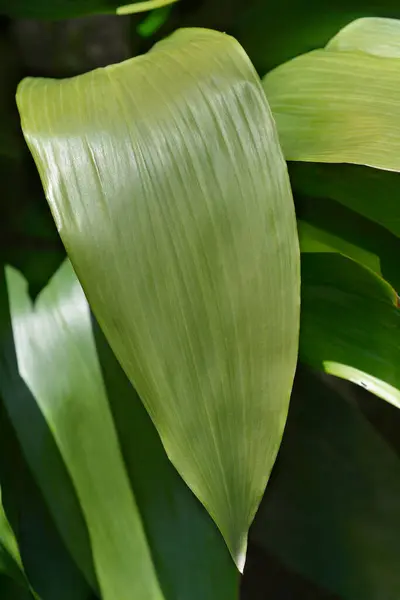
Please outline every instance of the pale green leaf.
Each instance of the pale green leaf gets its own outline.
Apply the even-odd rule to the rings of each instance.
[[[326,49],[337,51],[358,51],[383,57],[387,57],[400,58],[400,19],[366,17],[353,21],[345,27],[327,44]]]
[[[317,50],[298,57],[268,73],[262,82],[276,121],[286,160],[340,163],[345,162],[365,165],[377,168],[396,171],[400,171],[400,64],[397,58],[387,58],[356,52]]]
[[[328,373],[354,382],[387,401],[400,408],[400,372],[398,366],[400,362],[400,313],[397,295],[390,285],[372,272],[353,261],[338,254],[316,254],[302,254],[302,313],[299,357],[301,361]]]
[[[66,81],[26,79],[20,86],[17,97],[24,133],[39,169],[56,224],[91,305],[119,361],[137,389],[160,434],[170,459],[218,524],[239,567],[243,565],[248,530],[269,477],[282,436],[296,361],[299,318],[299,252],[293,204],[286,167],[268,106],[257,75],[242,48],[234,39],[211,30],[182,30],[158,45],[147,55]]]
[[[165,455],[158,436],[140,401],[97,327],[92,331],[92,321],[88,304],[70,264],[65,262],[32,306],[23,277],[15,270],[8,268],[7,275],[12,321],[19,372],[35,398],[37,406],[55,439],[75,486],[89,532],[90,545],[103,600],[160,599],[167,600],[235,599],[238,587],[237,572],[222,538],[211,519],[178,475]],[[58,474],[57,464],[51,467]],[[52,600],[47,594],[42,600]],[[36,465],[35,476],[41,467]]]

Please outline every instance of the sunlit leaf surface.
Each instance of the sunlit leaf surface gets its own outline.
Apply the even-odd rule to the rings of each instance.
[[[91,305],[119,361],[134,384],[160,434],[170,459],[217,523],[239,568],[243,565],[248,531],[269,476],[284,428],[297,353],[299,314],[299,252],[293,204],[286,167],[268,106],[258,78],[244,52],[234,39],[211,30],[180,30],[144,56],[67,81],[27,79],[19,86],[18,99],[24,133],[39,169],[56,224]]]
[[[398,58],[384,58],[358,51],[348,52],[330,49],[314,51],[298,57],[275,69],[264,78],[263,84],[276,121],[285,156],[289,160],[338,163],[343,162],[359,164],[394,171],[400,171],[400,63]]]

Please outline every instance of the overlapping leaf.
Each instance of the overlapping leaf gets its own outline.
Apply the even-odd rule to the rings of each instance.
[[[398,367],[400,359],[400,313],[397,294],[385,281],[367,269],[339,254],[316,254],[302,254],[302,315],[299,357],[301,361],[326,372],[351,381],[360,385],[396,406],[400,407],[400,373]]]
[[[237,42],[228,36],[207,30],[183,30],[156,46],[148,55],[67,81],[25,80],[17,91],[24,133],[36,161],[57,226],[92,307],[118,359],[136,387],[159,432],[170,459],[217,522],[238,565],[243,564],[248,529],[268,479],[282,435],[296,360],[299,311],[299,255],[293,204],[286,168],[264,93],[249,60]]]
[[[398,500],[400,492],[400,467],[399,458],[351,403],[355,397],[345,398],[337,387],[331,387],[303,370],[297,377],[284,439],[271,483],[265,496],[250,536],[271,553],[278,557],[290,568],[331,591],[344,600],[397,600],[400,594],[400,573],[398,567],[400,556],[400,508]]]
[[[134,390],[127,380],[99,330],[93,335],[89,307],[70,264],[65,263],[42,293],[33,308],[27,292],[26,283],[18,272],[8,268],[7,275],[12,321],[19,371],[35,400],[36,406],[55,441],[73,482],[89,533],[90,545],[102,599],[125,600],[138,597],[148,600],[158,598],[165,600],[207,598],[234,600],[237,594],[237,573],[224,542],[211,519],[180,478],[166,457],[158,437]],[[24,415],[14,414],[22,444],[26,446],[28,436],[34,437],[29,443],[39,450],[42,441],[20,426]],[[41,481],[48,466],[47,456],[42,465],[35,465],[35,474]],[[79,522],[71,520],[71,511],[57,507],[75,528]],[[60,479],[60,470],[56,462],[52,465],[53,475]],[[38,531],[30,531],[32,542],[37,539]],[[76,560],[76,546],[70,546]],[[69,493],[67,481],[62,488]]]

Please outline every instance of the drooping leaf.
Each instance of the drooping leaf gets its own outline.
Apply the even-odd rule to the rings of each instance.
[[[365,165],[382,169],[400,171],[400,61],[396,58],[384,58],[359,52],[317,50],[296,58],[270,72],[262,82],[277,124],[280,140],[287,160],[337,163],[344,162]]]
[[[339,254],[302,254],[302,313],[299,357],[301,361],[328,373],[351,381],[360,385],[396,406],[400,407],[400,372],[398,367],[400,359],[400,311],[398,307],[398,298],[394,290],[382,279],[369,270]]]
[[[251,538],[281,559],[290,568],[331,591],[344,600],[396,600],[400,594],[400,573],[398,567],[400,556],[400,463],[398,457],[356,408],[343,397],[337,386],[333,387],[304,370],[297,376],[284,438],[272,479],[251,531]]]
[[[132,598],[174,600],[200,600],[204,598],[236,600],[238,585],[237,572],[222,537],[210,517],[181,479],[167,458],[157,434],[141,402],[112,353],[96,324],[93,335],[89,307],[70,264],[66,262],[39,296],[35,306],[31,305],[24,280],[15,270],[8,269],[7,276],[18,365],[22,377],[34,396],[38,407],[55,439],[76,488],[88,528],[97,576],[104,600],[128,600]]]
[[[11,0],[0,0],[0,15],[6,15],[13,18],[40,18],[53,19],[77,17],[87,15],[99,13],[108,14],[128,14],[136,12],[144,12],[175,1],[177,0],[136,0],[136,2],[130,2],[122,0]]]
[[[326,47],[327,50],[352,51],[359,51],[383,57],[387,57],[400,58],[400,19],[378,18],[371,18],[366,17],[353,21],[345,27],[335,36],[330,40]]]
[[[384,228],[376,224],[336,202],[326,198],[313,198],[296,195],[296,210],[301,252],[337,252],[352,259],[386,279],[398,293],[400,289],[400,273],[398,267],[398,257],[400,253],[400,240]]]
[[[322,164],[294,162],[289,165],[290,176],[293,190],[304,196],[323,199],[328,198],[338,201],[343,205],[381,225],[400,238],[400,173],[385,171],[357,165],[335,164]]]
[[[265,96],[249,60],[235,40],[218,32],[190,29],[181,31],[156,46],[148,55],[67,81],[24,80],[17,94],[25,136],[36,161],[57,226],[92,307],[116,355],[138,391],[157,428],[171,461],[216,521],[238,565],[243,565],[248,529],[268,479],[282,435],[296,360],[299,311],[299,254],[294,211],[287,172]]]

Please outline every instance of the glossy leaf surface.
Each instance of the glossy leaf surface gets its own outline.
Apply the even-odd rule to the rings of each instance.
[[[303,370],[297,377],[284,439],[271,482],[251,532],[251,537],[270,552],[278,557],[290,568],[329,590],[343,600],[396,600],[400,593],[400,573],[398,567],[400,556],[400,508],[398,500],[400,492],[400,462],[397,456],[355,406],[353,397],[345,398],[336,386],[332,386]]]
[[[331,374],[347,379],[365,388],[400,408],[400,376],[398,366],[400,359],[400,313],[397,294],[385,281],[370,271],[343,256],[335,254],[302,254],[302,314],[300,344],[300,361]]]
[[[39,296],[34,308],[27,293],[26,283],[18,272],[8,268],[7,275],[12,320],[19,370],[24,381],[31,391],[64,460],[75,486],[89,532],[90,544],[102,598],[130,599],[136,589],[144,600],[158,598],[165,600],[209,598],[235,600],[237,593],[237,573],[223,540],[211,519],[178,475],[167,458],[148,416],[97,326],[94,335],[88,304],[70,264],[66,262]],[[110,552],[114,554],[113,560],[106,560]],[[46,376],[49,372],[57,373],[57,377]]]
[[[24,133],[37,164],[58,229],[94,311],[116,355],[137,390],[159,432],[169,457],[218,525],[238,566],[243,566],[247,533],[268,479],[282,436],[296,361],[299,317],[299,252],[293,203],[286,167],[263,90],[249,60],[235,40],[216,31],[183,29],[158,45],[147,55],[67,81],[25,80],[19,87],[18,100]]]

